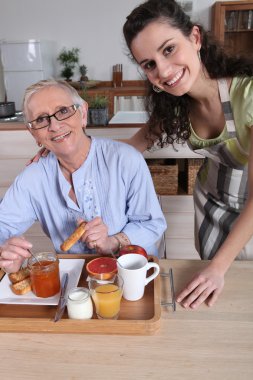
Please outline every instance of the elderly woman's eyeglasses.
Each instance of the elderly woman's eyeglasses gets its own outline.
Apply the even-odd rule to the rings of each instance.
[[[48,115],[40,116],[36,119],[29,122],[27,124],[30,129],[37,130],[48,127],[51,123],[51,118],[54,117],[57,121],[61,121],[69,118],[75,114],[80,105],[78,104],[73,104],[73,105],[66,107],[61,107],[58,111],[51,115]]]

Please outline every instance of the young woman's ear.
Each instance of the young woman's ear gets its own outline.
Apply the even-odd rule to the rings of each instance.
[[[194,25],[192,29],[192,31],[190,35],[190,39],[194,45],[194,46],[198,52],[201,48],[201,34],[198,26],[196,25]]]

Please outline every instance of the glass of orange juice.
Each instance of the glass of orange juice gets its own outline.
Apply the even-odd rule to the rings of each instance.
[[[89,279],[89,287],[91,295],[95,305],[97,317],[100,319],[118,319],[119,314],[120,310],[120,305],[123,292],[123,280],[121,276],[116,275],[111,279],[106,281],[93,278]]]

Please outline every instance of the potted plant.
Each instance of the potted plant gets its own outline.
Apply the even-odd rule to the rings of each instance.
[[[57,59],[64,67],[61,72],[61,75],[66,81],[70,81],[72,77],[74,74],[74,69],[77,64],[78,64],[79,60],[79,55],[80,49],[78,48],[73,48],[70,50],[65,49],[67,48],[63,48],[59,55]]]
[[[81,75],[80,80],[81,81],[86,82],[84,81],[88,81],[87,72],[87,66],[83,64],[84,65],[79,66],[79,70]]]
[[[88,100],[89,108],[89,112],[90,120],[91,124],[96,125],[107,125],[108,121],[108,99],[106,96],[102,95],[94,95],[96,96],[90,98],[90,100]]]

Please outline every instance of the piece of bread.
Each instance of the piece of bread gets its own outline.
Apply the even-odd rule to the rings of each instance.
[[[17,295],[23,295],[27,293],[32,290],[31,284],[31,280],[30,277],[28,277],[23,280],[11,285],[11,290]]]
[[[19,282],[29,277],[30,277],[30,272],[28,268],[26,267],[19,270],[19,271],[14,273],[10,273],[8,276],[12,284],[18,283]]]
[[[61,245],[60,247],[62,251],[68,251],[81,237],[84,234],[85,230],[86,222],[84,222],[80,224],[70,237],[65,240]]]

